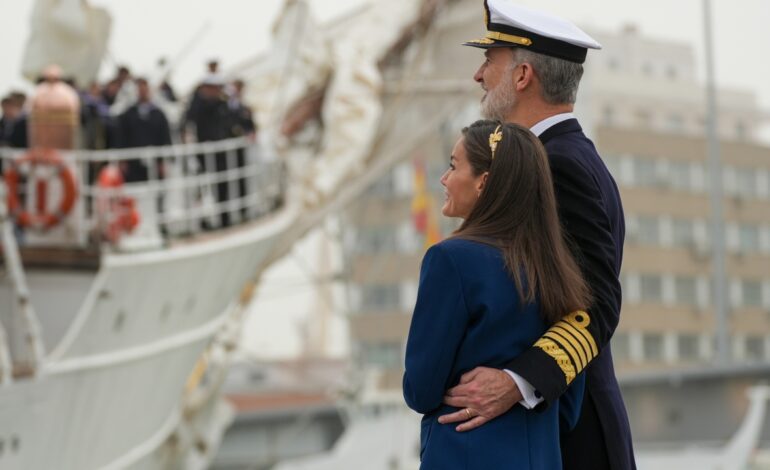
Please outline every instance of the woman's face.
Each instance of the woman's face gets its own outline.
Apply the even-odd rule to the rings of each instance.
[[[464,144],[464,138],[460,138],[455,145],[450,158],[450,166],[441,178],[441,183],[445,188],[445,200],[442,210],[442,214],[447,217],[467,218],[477,201],[486,179],[486,172],[478,176],[473,175],[471,166],[467,158],[467,154]]]

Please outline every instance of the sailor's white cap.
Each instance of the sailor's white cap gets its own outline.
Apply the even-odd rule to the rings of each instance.
[[[517,5],[510,0],[484,0],[485,21],[487,32],[484,38],[468,41],[464,45],[483,48],[500,47],[521,47],[539,53],[578,63],[584,63],[588,49],[601,49],[601,45],[587,34],[572,23],[566,20],[541,11],[534,10]]]

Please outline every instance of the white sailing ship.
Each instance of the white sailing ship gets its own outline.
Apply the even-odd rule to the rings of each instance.
[[[370,2],[354,13],[325,25],[315,24],[304,1],[287,0],[274,29],[276,48],[233,71],[250,79],[250,97],[260,121],[260,142],[243,139],[165,147],[96,152],[60,151],[61,161],[78,182],[78,195],[70,215],[49,231],[16,230],[2,194],[0,201],[4,269],[0,278],[0,469],[206,468],[232,415],[220,396],[220,387],[237,340],[242,315],[265,269],[286,253],[305,233],[352,200],[395,165],[425,146],[441,147],[451,133],[477,116],[478,88],[468,77],[468,64],[476,64],[478,53],[457,46],[471,36],[470,24],[480,26],[478,1],[442,0]],[[364,468],[381,468],[413,468],[416,463],[415,416],[399,410],[380,419],[366,413],[353,415],[349,433],[319,461],[287,462],[282,468]],[[148,181],[110,189],[88,183],[90,168],[130,158],[142,158],[151,170],[159,160],[167,170],[162,178],[152,170]],[[27,191],[25,210],[31,213],[57,200],[65,189],[48,164],[19,168],[28,178],[14,189]],[[133,231],[111,241],[104,241],[105,216],[99,201],[131,199],[139,209],[140,223]],[[53,20],[71,42],[105,33],[108,20],[93,10],[90,15],[57,15]],[[355,430],[395,429],[400,439],[383,448],[372,435]],[[0,150],[4,168],[23,158],[23,152]],[[35,14],[45,18],[53,12],[52,0],[40,0]],[[227,183],[229,200],[215,202],[213,186]],[[225,171],[206,171],[217,157],[229,161]],[[236,224],[218,228],[218,215],[227,211]],[[239,180],[247,180],[247,195],[236,197]],[[44,179],[51,190],[42,198],[36,189]],[[236,165],[239,151],[246,155],[246,166]],[[70,33],[92,28],[91,36]],[[30,46],[48,50],[45,42]]]
[[[7,469],[205,468],[230,417],[217,392],[229,355],[235,345],[241,312],[250,299],[261,272],[286,252],[308,230],[357,194],[424,137],[421,131],[402,138],[403,128],[434,129],[442,117],[457,105],[432,95],[418,114],[404,112],[407,106],[415,109],[417,67],[407,67],[403,87],[393,90],[382,75],[381,59],[412,62],[407,53],[425,54],[421,31],[434,13],[415,1],[372,3],[364,16],[335,33],[335,41],[311,42],[306,40],[262,58],[257,65],[260,79],[252,86],[261,126],[261,144],[244,139],[154,148],[101,151],[60,151],[55,164],[24,151],[1,150],[4,168],[13,168],[22,177],[4,189],[0,217],[5,271],[0,279],[0,416],[0,467]],[[130,158],[143,160],[150,169],[149,181],[106,188],[88,179],[92,170]],[[17,229],[20,212],[37,217],[70,193],[63,172],[78,183],[72,212],[50,227]],[[276,43],[315,29],[304,2],[288,2],[276,31]],[[104,234],[115,218],[104,206],[128,200],[137,208],[140,222],[133,230],[105,242]],[[298,117],[297,107],[309,109],[300,127],[306,130],[287,141],[279,131]],[[71,28],[94,26],[92,17],[59,16],[52,20]],[[7,208],[5,190],[26,193],[19,207]],[[230,187],[228,201],[214,201],[215,185],[225,183]],[[217,227],[218,215],[227,212],[236,223],[230,227]],[[238,180],[247,180],[248,194],[236,197]],[[225,171],[213,172],[216,157],[229,161]],[[247,165],[239,167],[235,164],[238,151],[246,155]],[[44,2],[38,2],[35,15],[49,15]],[[368,33],[375,23],[380,31],[375,39]],[[154,169],[160,161],[165,169],[163,178]],[[398,98],[382,101],[382,94]]]

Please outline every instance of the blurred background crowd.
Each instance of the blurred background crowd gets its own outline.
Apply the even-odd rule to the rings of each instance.
[[[218,60],[209,60],[205,74],[187,99],[182,98],[166,78],[153,85],[146,77],[133,75],[128,66],[117,67],[113,78],[101,83],[95,81],[84,86],[67,77],[63,77],[57,67],[51,66],[38,78],[38,83],[59,81],[71,87],[78,97],[81,135],[78,147],[95,150],[166,145],[176,142],[209,141],[252,135],[256,132],[252,111],[242,100],[244,81],[237,79],[227,81],[220,72]],[[35,98],[22,91],[12,90],[3,95],[0,123],[0,147],[28,148],[28,124],[30,103]]]

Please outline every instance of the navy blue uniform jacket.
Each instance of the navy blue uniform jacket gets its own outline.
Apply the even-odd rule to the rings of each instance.
[[[403,385],[405,400],[412,409],[423,414],[421,434],[421,469],[425,470],[560,469],[559,426],[560,413],[565,427],[571,427],[578,419],[583,390],[581,378],[575,381],[557,403],[540,413],[529,411],[517,405],[503,415],[474,430],[461,433],[455,431],[455,424],[442,425],[436,421],[439,416],[457,410],[442,404],[445,391],[458,383],[462,374],[478,366],[499,368],[531,346],[547,329],[538,302],[522,305],[514,282],[505,267],[501,252],[492,246],[464,240],[450,239],[430,247],[422,262],[417,300],[412,319],[406,351],[406,363]]]
[[[591,141],[585,135],[576,119],[569,119],[551,127],[540,136],[548,154],[555,189],[560,220],[571,245],[572,250],[592,291],[594,301],[588,312],[589,317],[583,325],[571,325],[559,321],[531,348],[505,366],[528,380],[545,397],[544,408],[555,401],[567,388],[574,376],[586,369],[586,399],[594,401],[602,429],[610,465],[613,470],[627,470],[635,468],[629,423],[614,371],[609,341],[618,323],[621,305],[621,288],[619,277],[622,261],[625,230],[623,210],[617,186]],[[568,357],[569,361],[557,361],[559,357]]]

